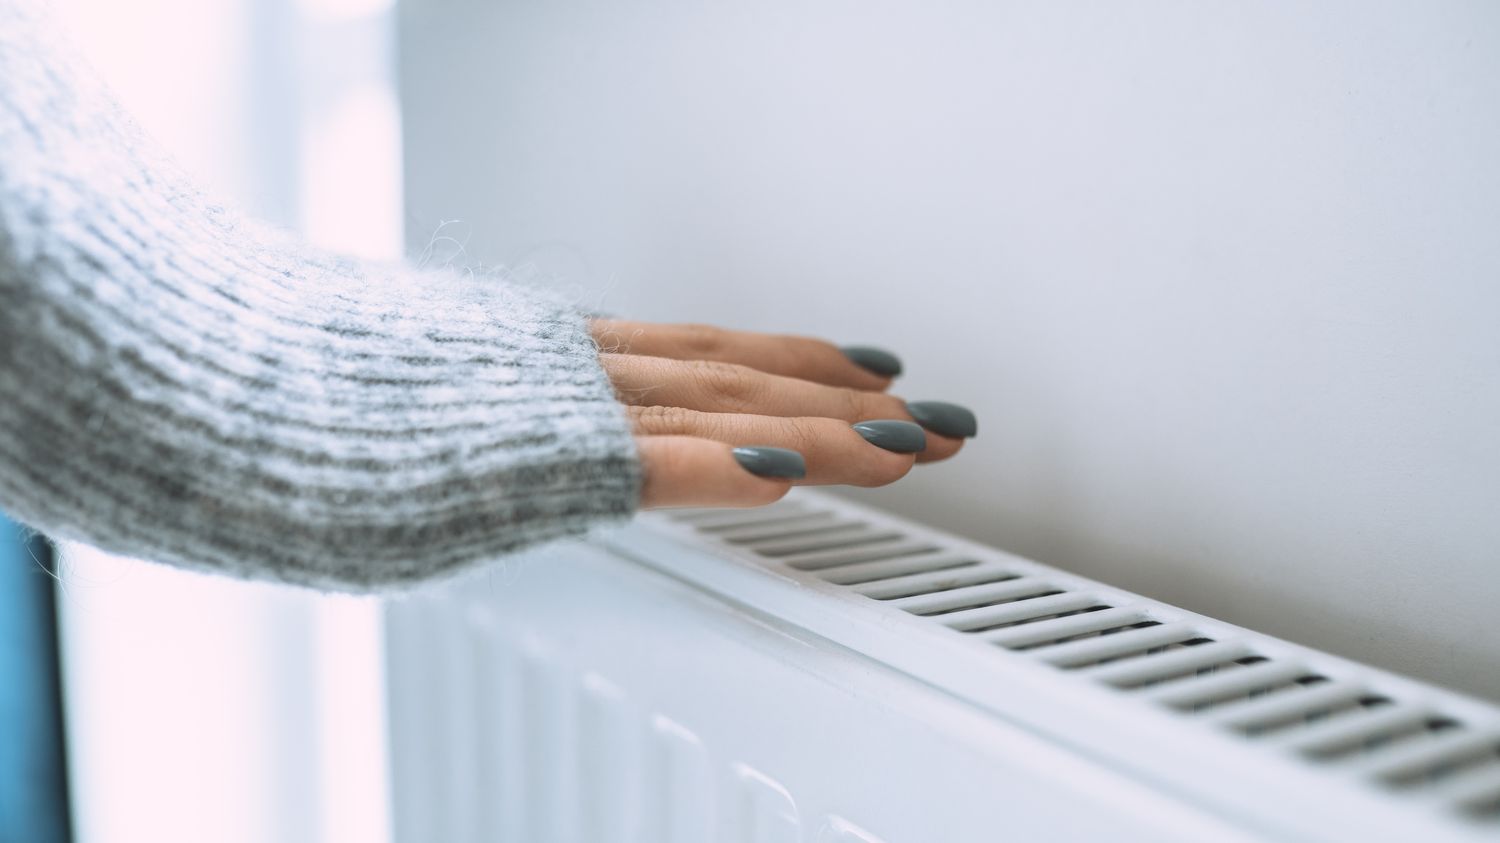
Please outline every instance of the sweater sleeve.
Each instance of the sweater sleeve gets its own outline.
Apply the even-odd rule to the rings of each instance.
[[[243,219],[200,194],[150,143],[57,37],[32,2],[0,2],[0,510],[55,538],[83,541],[113,553],[239,576],[358,591],[407,584],[630,515],[638,503],[640,475],[630,431],[580,314],[542,292],[457,272],[341,259]]]

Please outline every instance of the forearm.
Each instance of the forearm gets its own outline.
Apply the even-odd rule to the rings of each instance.
[[[631,513],[641,481],[629,429],[581,320],[566,303],[492,279],[337,259],[239,219],[200,196],[73,65],[47,52],[22,4],[0,13],[0,296],[0,508],[59,538],[79,539],[118,553],[200,568],[330,587],[363,588],[413,581]]]

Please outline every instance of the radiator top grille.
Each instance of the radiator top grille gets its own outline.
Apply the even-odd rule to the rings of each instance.
[[[1293,760],[1360,780],[1397,798],[1433,803],[1464,823],[1500,831],[1500,718],[1476,723],[1425,696],[1406,698],[1375,687],[1357,670],[1345,675],[1269,651],[1252,634],[1226,635],[1187,612],[1008,555],[965,548],[819,500],[791,499],[757,510],[683,510],[666,516],[674,525],[775,566],[828,583],[996,648],[996,657],[1026,658],[1088,679],[1104,691],[1134,696],[1182,717],[1193,718]]]

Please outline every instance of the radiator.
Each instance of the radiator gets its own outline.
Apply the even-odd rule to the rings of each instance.
[[[1483,702],[1173,607],[819,493],[801,490],[769,509],[655,513],[603,538],[544,549],[484,574],[448,583],[386,607],[395,836],[398,841],[873,843],[1026,840],[1470,841],[1500,839],[1500,709]]]

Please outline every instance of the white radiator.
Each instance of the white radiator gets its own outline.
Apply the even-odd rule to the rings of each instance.
[[[442,586],[387,608],[396,841],[849,843],[1032,840],[1318,840],[1462,841],[1500,838],[1500,711],[1492,705],[1171,607],[827,496],[800,490],[782,503],[762,510],[657,513],[599,541],[554,546],[492,572]]]

